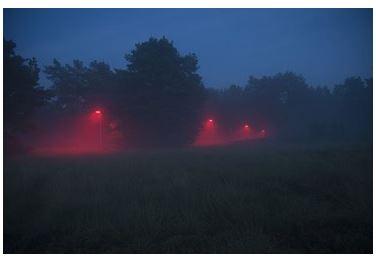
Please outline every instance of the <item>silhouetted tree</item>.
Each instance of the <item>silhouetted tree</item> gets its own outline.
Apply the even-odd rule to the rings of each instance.
[[[327,87],[313,87],[308,85],[303,78],[291,72],[271,76],[265,76],[260,78],[250,77],[248,83],[245,88],[233,85],[223,90],[209,89],[206,113],[212,114],[220,120],[222,127],[229,129],[239,127],[242,123],[247,122],[257,130],[264,128],[269,131],[269,135],[281,139],[312,141],[343,140],[369,140],[372,136],[372,79],[363,80],[357,76],[346,79],[344,84],[336,85],[332,93]]]
[[[109,65],[103,62],[93,61],[87,66],[84,65],[82,61],[74,60],[72,65],[67,64],[63,65],[58,61],[54,60],[52,65],[46,67],[45,70],[47,76],[52,82],[52,89],[55,94],[55,98],[52,103],[53,109],[61,115],[69,115],[83,113],[98,108],[109,110],[112,112],[107,112],[106,116],[116,113],[117,105],[120,100],[117,91],[117,86],[116,73],[111,69]]]
[[[88,68],[84,66],[83,62],[78,60],[74,60],[72,65],[67,64],[63,65],[57,60],[53,59],[53,64],[45,68],[45,73],[47,74],[47,78],[52,82],[52,89],[56,97],[55,101],[53,102],[56,106],[58,111],[63,111],[69,113],[76,113],[82,111],[86,105],[85,97],[88,92],[89,88],[89,84],[87,78]]]
[[[309,87],[302,76],[299,76],[291,72],[284,73],[280,73],[273,76],[265,76],[259,79],[251,76],[245,88],[245,90],[249,103],[248,108],[248,112],[254,116],[254,121],[262,127],[268,128],[270,132],[272,131],[273,135],[279,134],[279,136],[294,136],[296,132],[302,125],[296,121],[303,122],[307,115],[305,109],[309,94]]]
[[[125,56],[128,62],[127,71],[118,72],[118,76],[123,79],[124,85],[120,85],[123,99],[123,110],[129,117],[128,123],[124,127],[128,134],[129,138],[138,144],[149,146],[161,146],[184,145],[192,142],[200,125],[200,113],[205,95],[205,90],[200,77],[197,72],[198,68],[198,61],[195,54],[181,55],[171,42],[164,37],[160,39],[152,38],[145,42],[136,44],[135,49]]]
[[[336,120],[340,126],[345,138],[357,138],[370,139],[372,134],[372,78],[365,81],[358,77],[350,77],[345,80],[343,84],[335,85],[333,93],[335,100],[335,105],[337,113]]]
[[[4,59],[3,63],[4,67],[4,136],[6,152],[17,151],[20,147],[22,145],[17,137],[18,134],[29,132],[33,127],[31,119],[36,108],[46,103],[49,96],[49,93],[38,85],[39,73],[39,69],[35,58],[30,59],[26,59],[14,52],[16,45],[13,41],[4,40],[4,49],[3,53]]]

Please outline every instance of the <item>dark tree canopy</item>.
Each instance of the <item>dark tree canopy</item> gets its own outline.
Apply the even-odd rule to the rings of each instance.
[[[111,112],[106,112],[106,118],[110,115],[115,116],[116,107],[119,102],[118,89],[116,81],[116,74],[107,63],[95,61],[91,62],[86,66],[82,61],[74,60],[72,65],[68,64],[62,65],[59,61],[54,60],[52,65],[46,66],[45,72],[53,84],[51,89],[55,95],[55,100],[51,103],[51,107],[62,116],[68,116],[83,113],[87,113],[96,108],[111,110]]]
[[[87,93],[89,86],[87,78],[88,68],[84,66],[83,62],[78,60],[74,60],[72,65],[67,64],[63,66],[58,60],[54,59],[53,64],[45,68],[45,73],[47,74],[47,78],[53,82],[52,89],[56,97],[56,101],[54,102],[58,107],[59,110],[62,110],[76,112],[83,109],[85,105],[85,94]]]
[[[363,80],[359,77],[350,77],[345,80],[343,84],[335,85],[333,93],[337,117],[336,119],[341,127],[341,133],[347,138],[352,138],[355,136],[358,138],[366,138],[370,139],[372,135],[372,79]]]
[[[309,87],[306,83],[303,77],[290,72],[280,73],[273,76],[265,76],[259,79],[251,76],[245,89],[250,101],[250,112],[254,114],[260,122],[269,128],[269,130],[274,130],[274,133],[280,133],[287,127],[293,128],[290,123],[294,124],[295,128],[299,127],[300,124],[296,121],[301,121],[306,116],[304,108],[309,94]],[[286,134],[285,130],[283,133]]]
[[[270,137],[281,139],[313,141],[324,140],[369,140],[372,136],[372,79],[363,80],[358,77],[351,77],[346,79],[343,84],[336,85],[332,92],[326,87],[313,87],[308,85],[303,77],[290,72],[276,74],[272,76],[265,76],[260,78],[250,77],[248,83],[244,88],[232,85],[226,89],[222,90],[210,89],[206,112],[214,115],[219,118],[226,127],[234,128],[245,122],[249,123],[256,129],[267,128]]]
[[[125,57],[129,63],[126,74],[128,79],[124,84],[124,107],[131,118],[131,122],[128,125],[130,136],[138,142],[146,145],[157,146],[182,145],[192,142],[200,125],[200,111],[205,95],[205,90],[200,77],[197,72],[198,68],[198,62],[197,57],[193,54],[183,55],[179,54],[173,43],[164,38],[160,39],[151,38],[147,41],[136,45],[135,49]]]
[[[31,130],[33,126],[31,119],[36,108],[46,103],[49,96],[48,92],[38,85],[39,75],[39,69],[35,58],[30,59],[26,59],[15,53],[16,44],[11,41],[4,40],[4,49],[3,53],[4,63],[4,134],[6,143],[6,147],[14,141],[16,133],[25,133]]]

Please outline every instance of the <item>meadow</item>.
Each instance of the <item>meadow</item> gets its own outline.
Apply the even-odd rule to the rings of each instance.
[[[358,144],[281,144],[257,141],[230,146],[151,151],[137,151],[99,156],[14,157],[5,159],[4,178],[4,253],[372,253],[372,145]]]

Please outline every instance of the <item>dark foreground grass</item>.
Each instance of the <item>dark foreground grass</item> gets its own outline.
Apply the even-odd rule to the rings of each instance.
[[[4,249],[6,253],[73,253],[239,253],[372,253],[372,146],[279,146],[267,143],[251,143],[240,146],[170,151],[127,153],[101,157],[19,158],[6,161],[4,173]]]

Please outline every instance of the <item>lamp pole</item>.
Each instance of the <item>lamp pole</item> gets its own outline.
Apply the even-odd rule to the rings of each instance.
[[[99,125],[100,129],[99,127],[99,139],[100,147],[102,150],[103,144],[103,123],[102,119],[103,121],[103,116],[104,115],[100,114]]]
[[[95,112],[98,117],[99,121],[99,136],[98,134],[99,142],[99,147],[102,148],[103,142],[103,114],[101,110],[96,110]]]

